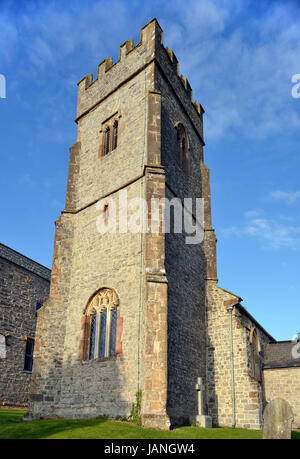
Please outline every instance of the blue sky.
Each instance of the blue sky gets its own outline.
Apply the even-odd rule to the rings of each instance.
[[[291,339],[300,329],[299,311],[300,191],[299,175],[300,163],[300,100],[292,97],[292,76],[300,73],[300,1],[195,0],[139,1],[134,0],[10,1],[0,0],[0,73],[6,77],[6,99],[0,99],[1,207],[0,241],[51,268],[54,236],[54,222],[64,207],[69,149],[76,139],[75,115],[77,94],[77,82],[88,73],[96,74],[97,66],[103,59],[112,56],[116,62],[120,44],[132,37],[137,44],[141,27],[155,16],[164,30],[164,44],[173,49],[180,63],[180,72],[189,79],[195,98],[205,107],[205,161],[211,171],[213,225],[218,238],[218,269],[219,285],[241,296],[247,309],[278,340]]]

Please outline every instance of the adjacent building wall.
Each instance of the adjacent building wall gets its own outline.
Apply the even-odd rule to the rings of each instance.
[[[208,414],[212,416],[214,425],[258,429],[262,427],[263,420],[262,415],[265,404],[261,370],[264,343],[275,341],[247,312],[240,304],[240,298],[212,283],[208,283],[208,293],[207,313],[208,323],[207,346],[207,392]],[[254,331],[257,335],[260,345],[255,348],[255,356],[253,354],[250,336],[254,336]],[[229,307],[233,307],[232,312],[232,337],[233,353],[231,353],[231,339]],[[233,360],[233,371],[234,383],[232,380],[232,358]]]
[[[266,402],[269,402],[275,398],[284,398],[290,405],[294,415],[294,420],[293,427],[300,429],[300,423],[300,357],[295,359],[295,355],[300,355],[296,352],[291,353],[296,346],[299,349],[300,344],[289,341],[284,342],[278,342],[266,345],[264,352],[264,366],[263,372]]]
[[[26,343],[26,338],[35,338],[36,316],[37,303],[43,303],[49,295],[50,279],[50,270],[0,243],[0,334],[3,338],[0,359],[0,405],[21,406],[27,406],[31,372],[24,371],[24,363]]]
[[[291,406],[294,416],[293,428],[300,429],[300,396],[299,398],[300,390],[300,367],[292,367],[290,368],[264,369],[263,375],[264,377],[265,394],[266,402],[269,402],[276,398],[281,398],[287,401]]]

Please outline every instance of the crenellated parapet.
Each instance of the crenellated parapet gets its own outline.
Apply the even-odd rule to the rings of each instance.
[[[86,75],[78,84],[78,94],[77,119],[82,116],[93,107],[98,104],[110,94],[136,75],[154,61],[157,47],[161,45],[162,41],[162,30],[157,21],[153,19],[141,29],[140,36],[140,41],[135,47],[132,39],[124,42],[119,48],[119,60],[114,63],[111,57],[102,61],[98,66],[96,79],[94,81],[92,74]]]
[[[152,63],[155,62],[159,64],[162,71],[169,66],[166,78],[174,80],[175,86],[174,88],[176,92],[180,83],[179,93],[184,89],[186,104],[189,104],[188,110],[193,109],[192,116],[196,113],[200,118],[202,125],[202,117],[204,110],[199,102],[193,100],[193,92],[189,81],[179,73],[179,66],[178,61],[173,51],[163,45],[163,32],[155,17],[140,30],[140,42],[134,45],[133,39],[125,41],[119,48],[119,60],[114,63],[111,57],[103,60],[98,66],[96,79],[94,81],[92,73],[87,75],[78,83],[78,95],[77,116],[76,121],[106,98],[112,93]]]
[[[167,52],[170,60],[173,66],[174,70],[182,83],[190,98],[192,103],[201,117],[205,112],[201,104],[195,100],[193,100],[193,91],[189,82],[188,79],[179,73],[179,65],[178,60],[174,52],[166,46],[165,49]]]

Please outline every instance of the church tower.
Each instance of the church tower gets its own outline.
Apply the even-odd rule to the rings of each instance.
[[[139,393],[141,397],[141,416],[144,427],[167,428],[197,415],[197,394],[194,387],[198,377],[206,378],[206,282],[216,283],[215,238],[210,221],[210,196],[208,171],[203,162],[203,107],[194,101],[189,81],[181,75],[175,54],[163,45],[162,31],[155,18],[141,29],[140,41],[136,46],[131,39],[120,46],[118,61],[113,64],[112,59],[105,59],[98,67],[97,77],[85,76],[78,84],[77,124],[78,134],[76,143],[71,147],[66,202],[65,207],[56,223],[50,298],[39,312],[34,357],[29,413],[33,417],[61,417],[70,418],[99,416],[128,417]],[[187,244],[187,233],[172,227],[170,232],[162,231],[165,213],[152,207],[152,201],[165,199],[174,210],[190,216],[191,225],[198,224],[194,204],[196,198],[204,201],[204,241]],[[186,197],[194,203],[188,211],[184,210]],[[137,219],[137,208],[143,210]]]

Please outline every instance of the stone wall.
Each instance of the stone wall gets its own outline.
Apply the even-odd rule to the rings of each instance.
[[[264,369],[263,374],[264,378],[265,394],[266,402],[269,402],[276,398],[282,398],[290,404],[294,415],[293,427],[300,430],[300,400],[299,396],[300,390],[300,367]]]
[[[165,235],[165,266],[168,283],[168,390],[167,411],[173,424],[188,420],[197,414],[197,394],[195,387],[198,377],[205,378],[205,292],[206,260],[202,244],[187,244],[185,231],[178,233],[172,232]],[[161,163],[165,167],[166,179],[166,197],[170,200],[179,200],[182,211],[184,198],[192,198],[195,212],[195,198],[202,198],[202,181],[200,164],[203,159],[202,119],[191,103],[191,98],[187,93],[180,79],[168,54],[164,48],[159,48],[158,55],[159,64],[155,70],[155,86],[161,93],[162,132]],[[177,137],[176,126],[179,122],[183,125],[188,138],[189,152],[189,167],[187,172],[179,163],[177,149]]]
[[[166,378],[161,371],[160,359],[163,352],[161,340],[166,350],[166,339],[160,336],[165,327],[162,323],[157,333],[151,334],[151,324],[155,325],[154,316],[149,320],[147,310],[154,286],[146,288],[147,254],[144,235],[137,232],[119,232],[119,205],[120,193],[125,194],[129,203],[132,198],[146,197],[146,165],[150,156],[148,151],[150,147],[147,133],[148,117],[149,91],[153,89],[153,36],[157,37],[158,25],[154,21],[142,30],[142,42],[134,48],[126,47],[122,50],[119,61],[105,73],[99,73],[99,78],[90,86],[79,82],[78,115],[78,138],[76,144],[71,148],[66,207],[56,224],[56,230],[50,298],[39,316],[36,355],[31,393],[30,415],[34,417],[89,417],[105,414],[111,417],[128,416],[136,399],[136,393],[152,380],[154,384],[164,385],[166,394]],[[118,331],[122,345],[122,352],[110,358],[87,360],[81,360],[80,345],[82,338],[82,318],[89,300],[102,287],[113,289],[119,297],[119,317],[122,321],[122,333],[118,321]],[[118,147],[103,157],[103,127],[107,119],[116,115],[119,121]],[[166,403],[162,387],[153,400],[149,392],[143,396],[144,415],[164,416]],[[117,231],[101,234],[97,226],[98,220],[104,218],[104,206],[108,206],[108,211],[112,216],[116,204]],[[150,261],[157,271],[162,254],[156,250]],[[149,243],[150,250],[156,246],[155,237]],[[150,182],[156,181],[157,174],[149,174]],[[145,353],[151,336],[153,347]],[[161,320],[161,311],[157,318]],[[158,288],[159,296],[163,294]]]
[[[0,357],[0,405],[27,406],[29,387],[32,372],[24,371],[24,363],[26,343],[26,338],[35,338],[36,316],[36,309],[37,303],[43,303],[48,297],[50,284],[49,280],[51,271],[8,247],[0,243],[0,335],[5,336],[5,348],[3,358]]]
[[[292,354],[292,350],[296,345],[299,350],[299,344],[289,341],[281,342],[271,343],[265,346],[264,353],[264,368],[263,372],[266,402],[270,402],[275,398],[283,398],[289,403],[292,408],[294,415],[294,428],[300,428],[300,402],[299,398],[300,388],[300,357],[296,359]]]
[[[207,313],[208,321],[207,348],[207,394],[208,412],[212,417],[215,425],[226,426],[236,425],[236,427],[258,429],[262,427],[262,415],[265,402],[261,375],[253,374],[252,369],[252,364],[250,336],[256,331],[261,348],[256,357],[261,368],[264,343],[275,341],[252,317],[240,304],[240,298],[210,282],[207,289],[208,297]],[[233,305],[232,316],[232,335],[233,351],[234,385],[232,379],[231,360],[232,362],[230,331],[230,313],[227,308]],[[235,400],[235,416],[233,416],[233,400]],[[234,394],[231,390],[234,386]]]
[[[175,391],[171,396],[173,411],[177,397],[181,399],[177,414],[186,415],[195,410],[196,395],[194,390],[190,400],[188,393],[204,369],[204,274],[199,286],[198,273],[201,269],[201,248],[178,246],[179,260],[174,258],[172,243],[165,246],[165,238],[161,231],[145,235],[131,232],[99,234],[96,224],[98,218],[102,218],[105,205],[113,212],[113,201],[118,202],[119,193],[125,193],[128,199],[146,198],[149,206],[152,196],[162,198],[166,196],[165,168],[168,164],[168,186],[173,187],[181,198],[189,193],[198,196],[201,192],[199,163],[202,157],[202,112],[199,104],[192,101],[190,88],[187,81],[179,76],[178,69],[174,67],[174,57],[162,45],[162,30],[155,19],[142,28],[140,42],[135,47],[130,40],[120,46],[119,61],[113,64],[111,59],[106,59],[99,65],[96,80],[89,75],[79,82],[77,112],[78,134],[77,141],[71,149],[66,202],[66,207],[56,223],[56,230],[50,298],[39,315],[36,354],[31,394],[30,414],[35,417],[44,416],[82,417],[106,414],[112,417],[129,415],[137,390],[142,390],[142,419],[144,425],[167,428],[170,424],[166,414],[168,393]],[[102,287],[112,288],[118,294],[120,315],[122,319],[122,353],[110,359],[81,361],[82,316],[90,297]],[[177,176],[173,177],[173,166],[166,156],[167,144],[171,140],[167,135],[163,145],[161,140],[168,130],[167,122],[161,113],[167,114],[173,124],[179,118],[186,124],[191,141],[192,173],[181,189],[176,186],[179,182]],[[114,117],[119,121],[118,148],[103,156],[104,129]],[[167,342],[173,342],[179,329],[182,338],[177,357],[172,353],[167,354]],[[178,260],[182,278],[180,291],[176,290],[176,274]],[[166,67],[167,81],[158,76],[160,67]],[[185,267],[194,258],[193,270]],[[168,294],[168,280],[174,293]],[[175,375],[181,375],[181,381],[175,383]],[[167,388],[168,362],[170,384]],[[202,353],[196,352],[200,345]],[[195,369],[189,370],[192,363]],[[151,219],[150,210],[147,221]]]

